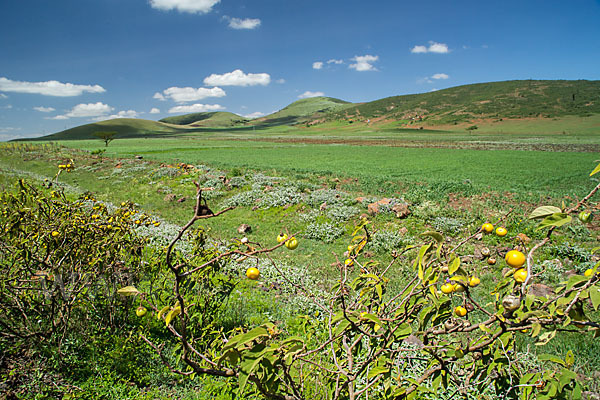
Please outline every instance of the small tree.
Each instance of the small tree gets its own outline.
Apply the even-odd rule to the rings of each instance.
[[[114,140],[117,134],[117,132],[113,131],[99,131],[92,134],[96,137],[104,141],[105,142],[105,146],[107,147],[110,141]]]

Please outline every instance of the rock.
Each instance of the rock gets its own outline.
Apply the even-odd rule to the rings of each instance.
[[[408,233],[408,229],[405,227],[401,227],[398,231],[398,233],[402,236],[406,235]]]
[[[327,204],[328,203],[324,202],[320,205],[320,208],[319,206],[320,211],[323,211],[327,209]]]
[[[379,212],[380,206],[385,205],[391,204],[391,200],[387,198],[382,199],[368,205],[368,211],[371,215],[375,215]]]
[[[540,296],[548,298],[552,295],[554,294],[554,289],[544,284],[538,283],[534,283],[530,285],[529,289],[529,293],[534,295],[536,296]]]
[[[250,225],[246,224],[241,224],[237,229],[238,233],[242,234],[247,233],[253,232],[252,231],[252,229]]]
[[[397,204],[392,207],[392,211],[396,214],[396,217],[401,219],[405,218],[411,214],[408,204],[404,203],[400,204]]]
[[[366,200],[365,197],[359,197],[355,198],[355,202],[356,201],[360,203],[362,203]]]
[[[413,345],[419,348],[420,348],[424,347],[424,343],[417,337],[414,335],[409,335],[408,337],[404,339],[404,341],[405,343]]]
[[[172,202],[176,200],[176,195],[174,194],[168,194],[164,197],[164,201],[167,202]]]

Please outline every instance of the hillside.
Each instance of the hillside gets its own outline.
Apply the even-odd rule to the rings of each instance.
[[[247,119],[236,114],[228,112],[201,112],[199,113],[194,113],[164,118],[158,121],[161,122],[176,125],[188,125],[194,127],[223,127],[238,126],[247,122]]]
[[[274,113],[252,121],[253,124],[265,126],[286,125],[291,125],[305,122],[310,120],[317,121],[334,112],[343,110],[355,104],[338,99],[327,97],[314,97],[299,100]]]
[[[600,113],[600,81],[563,81],[523,80],[474,84],[455,87],[428,93],[388,97],[380,100],[355,105],[330,114],[326,117],[327,121],[343,120],[350,121],[370,121],[371,123],[395,121],[403,121],[407,123],[423,121],[430,125],[469,123],[481,119],[524,118],[532,118],[536,117],[551,118],[573,115],[582,117]]]
[[[179,127],[160,122],[141,119],[120,118],[83,125],[42,137],[35,140],[43,139],[50,140],[66,140],[89,139],[95,138],[94,133],[100,131],[112,131],[117,132],[116,138],[121,138],[143,136],[159,136],[167,134],[181,133],[187,130],[183,127]]]

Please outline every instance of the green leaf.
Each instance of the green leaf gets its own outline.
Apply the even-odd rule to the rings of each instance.
[[[181,308],[179,307],[175,307],[166,315],[165,320],[165,325],[168,326],[174,318],[178,316],[181,312]]]
[[[547,344],[556,335],[556,331],[548,331],[550,332],[546,332],[541,335],[540,336],[538,340],[534,345],[539,346]],[[560,360],[561,364],[562,363],[564,361]]]
[[[571,383],[571,381],[576,380],[577,375],[576,374],[576,373],[567,369],[562,369],[561,374],[559,378],[559,391],[562,391],[564,387],[565,386]]]
[[[541,324],[536,322],[532,324],[532,337],[536,337],[540,332],[542,327]]]
[[[268,330],[263,326],[259,326],[243,334],[237,336],[240,336],[236,341],[238,348],[245,345],[250,342],[260,337],[269,336]],[[237,338],[233,338],[234,340]],[[227,347],[229,346],[225,346],[225,348]]]
[[[538,354],[538,359],[544,361],[549,361],[562,365],[563,367],[567,365],[566,364],[565,361],[558,357],[554,355],[550,354],[540,354],[539,356]],[[547,332],[550,333],[552,332]]]
[[[600,164],[598,164],[595,168],[590,174],[589,176],[592,176],[600,171]]]
[[[390,369],[382,366],[378,366],[380,367],[375,367],[371,369],[370,370],[367,377],[369,379],[381,374],[388,373]]]
[[[567,282],[566,289],[567,290],[569,290],[578,284],[588,280],[588,278],[584,276],[580,275],[572,275]]]
[[[460,257],[455,257],[451,262],[449,266],[448,267],[448,272],[451,276],[452,275],[459,269],[461,261],[460,262]]]
[[[600,287],[593,285],[594,286],[590,287],[589,293],[592,304],[595,310],[597,311],[599,306],[600,306]]]
[[[444,239],[443,235],[437,232],[433,231],[427,231],[423,233],[419,236],[429,237],[433,238],[437,243],[441,243],[445,240]]]
[[[140,292],[133,286],[127,286],[117,290],[117,293],[124,296],[135,296],[139,294]]]
[[[559,227],[571,222],[572,217],[565,213],[555,213],[548,216],[543,219],[536,229],[537,230],[554,226]]]
[[[528,219],[533,219],[544,218],[550,215],[557,213],[561,213],[563,211],[559,208],[554,206],[543,206],[537,208],[529,215]]]
[[[382,321],[375,315],[374,314],[366,313],[361,313],[361,318],[366,319],[372,322],[381,326],[383,325]]]
[[[398,327],[395,332],[394,335],[397,340],[401,340],[407,337],[412,333],[412,329],[410,324],[409,323],[405,323]]]
[[[566,366],[570,368],[571,367],[574,365],[575,358],[573,353],[570,349],[567,353],[565,358]]]

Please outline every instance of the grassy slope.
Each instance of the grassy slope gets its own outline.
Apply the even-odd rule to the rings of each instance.
[[[164,118],[158,121],[161,122],[176,125],[190,125],[196,127],[202,126],[211,127],[223,127],[234,126],[248,122],[245,118],[230,112],[202,112],[200,113],[194,113]]]
[[[337,99],[328,97],[313,97],[299,100],[287,106],[279,111],[264,117],[255,120],[254,123],[258,125],[268,126],[279,125],[288,125],[303,122],[309,119],[317,119],[325,117],[327,114],[344,109],[354,104]]]
[[[490,119],[540,117],[559,117],[569,115],[585,116],[600,113],[600,81],[541,81],[527,80],[484,83],[460,86],[428,93],[390,97],[367,103],[356,105],[328,116],[328,120],[364,120],[368,119],[401,120],[409,122],[412,117],[422,116],[425,124],[449,124],[475,121],[482,118]]]

